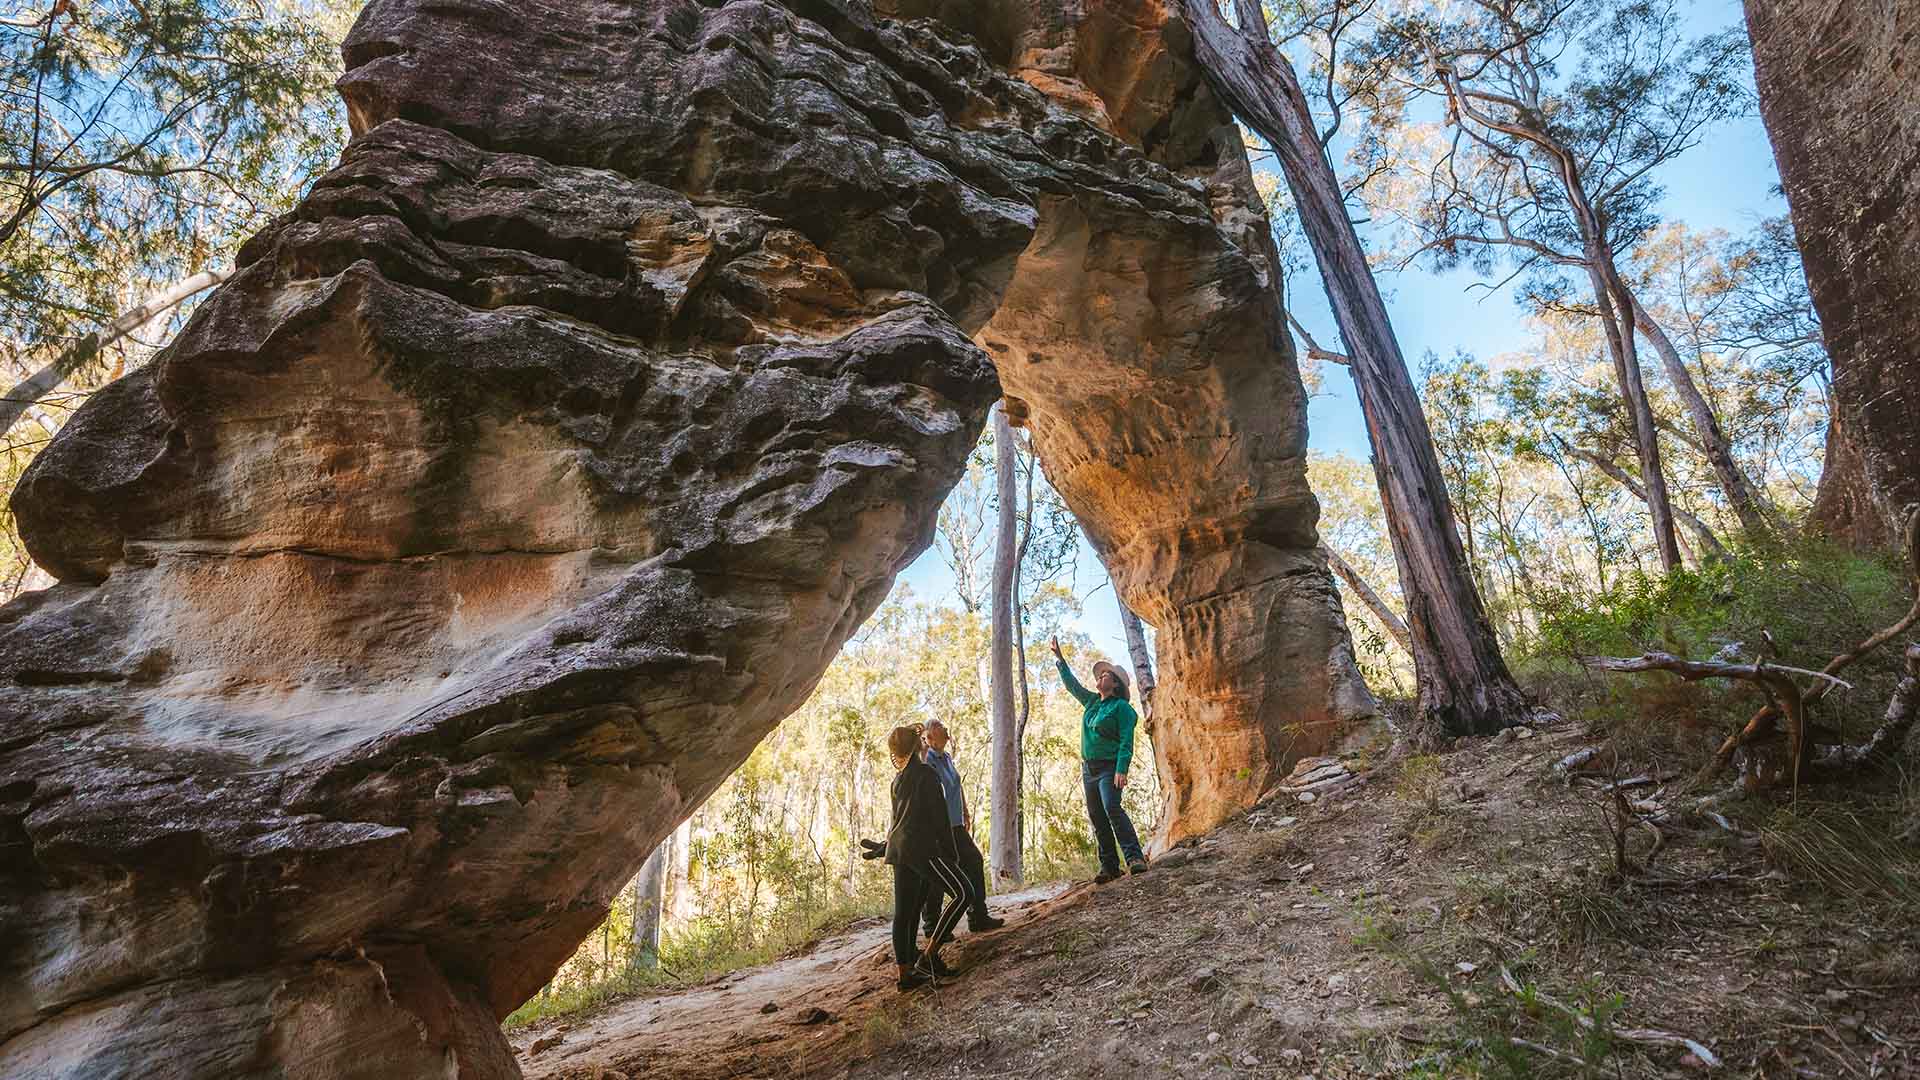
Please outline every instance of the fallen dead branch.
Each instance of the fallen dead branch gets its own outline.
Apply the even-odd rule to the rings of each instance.
[[[1598,747],[1587,747],[1569,754],[1563,758],[1553,766],[1553,771],[1557,774],[1570,777],[1573,772],[1593,761],[1598,755]]]
[[[1857,745],[1836,747],[1820,761],[1823,765],[1883,767],[1892,763],[1909,736],[1920,713],[1920,644],[1910,644],[1904,656],[1906,672],[1893,693],[1882,721],[1866,742]]]
[[[1833,658],[1820,673],[1830,677],[1863,658],[1920,623],[1920,504],[1909,509],[1903,532],[1903,539],[1908,554],[1909,572],[1915,583],[1915,599],[1908,612],[1900,620],[1865,639],[1852,649]],[[1725,739],[1710,761],[1695,778],[1692,785],[1697,787],[1711,781],[1724,770],[1741,747],[1771,734],[1780,715],[1771,703],[1758,710],[1742,728]],[[1803,698],[1803,705],[1814,705],[1832,691],[1834,683],[1826,682],[1813,687]]]
[[[1609,1035],[1644,1045],[1659,1045],[1683,1047],[1695,1055],[1706,1067],[1715,1068],[1722,1064],[1719,1058],[1703,1044],[1693,1039],[1673,1033],[1651,1029],[1610,1028],[1606,1029]],[[1524,999],[1530,999],[1565,1013],[1583,1028],[1592,1030],[1597,1026],[1592,1017],[1577,1009],[1536,990],[1529,995],[1506,966],[1502,965],[1500,972],[1502,982],[1509,992]]]
[[[1793,785],[1797,787],[1806,738],[1805,697],[1793,675],[1806,675],[1828,680],[1827,685],[1847,685],[1830,673],[1770,664],[1760,661],[1750,664],[1687,660],[1662,652],[1651,652],[1636,658],[1584,657],[1579,661],[1589,669],[1624,672],[1669,671],[1690,682],[1707,678],[1725,678],[1749,681],[1761,686],[1772,700],[1772,706],[1787,718]]]

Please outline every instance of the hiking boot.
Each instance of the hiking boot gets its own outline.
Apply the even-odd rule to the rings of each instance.
[[[955,977],[961,973],[960,969],[951,968],[938,954],[923,954],[921,967],[940,979]]]
[[[896,987],[903,992],[909,991],[930,985],[934,977],[915,968],[899,976]]]
[[[1131,860],[1128,864],[1128,871],[1132,874],[1140,874],[1148,871],[1151,868],[1145,858]]]
[[[1000,929],[1006,925],[1004,920],[988,916],[977,919],[970,919],[968,923],[968,929],[970,933],[980,933]]]
[[[1096,875],[1093,880],[1096,885],[1102,885],[1113,881],[1119,879],[1122,875],[1118,869],[1114,870],[1102,869]]]

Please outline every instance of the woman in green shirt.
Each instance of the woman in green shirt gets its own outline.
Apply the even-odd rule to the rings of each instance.
[[[1124,855],[1128,871],[1138,874],[1149,868],[1132,823],[1122,804],[1122,793],[1127,785],[1138,716],[1128,702],[1129,690],[1125,672],[1104,660],[1093,665],[1097,688],[1090,690],[1080,684],[1065,661],[1056,638],[1050,643],[1066,688],[1083,706],[1082,732],[1083,786],[1088,813],[1098,845],[1100,869],[1094,881],[1103,884],[1121,877],[1120,857]]]

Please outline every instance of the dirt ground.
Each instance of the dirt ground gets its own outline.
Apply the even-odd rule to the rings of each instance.
[[[1827,827],[1864,796],[1828,806],[1817,791],[1801,792],[1793,820],[1820,825],[1779,831],[1776,805],[1765,804],[1726,810],[1733,833],[1703,818],[1675,816],[1627,830],[1627,855],[1643,868],[1625,885],[1612,875],[1616,846],[1601,807],[1619,805],[1595,778],[1572,783],[1552,766],[1588,741],[1570,727],[1468,741],[1446,754],[1369,765],[1364,752],[1346,760],[1358,779],[1307,804],[1282,794],[1146,873],[1098,888],[1088,883],[994,899],[1010,926],[976,938],[963,934],[946,955],[966,972],[938,989],[897,993],[883,924],[873,919],[780,962],[676,993],[636,999],[514,1033],[528,1077],[674,1078],[1085,1077],[1615,1076],[1920,1077],[1920,882],[1849,857],[1848,834]],[[1645,812],[1667,797],[1669,777],[1653,774],[1625,789]]]

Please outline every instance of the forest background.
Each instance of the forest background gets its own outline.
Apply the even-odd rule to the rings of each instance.
[[[1551,195],[1520,206],[1456,140],[1445,105],[1385,55],[1396,19],[1447,19],[1467,4],[1397,0],[1268,0],[1286,52],[1315,90],[1324,136],[1417,379],[1474,579],[1503,650],[1522,681],[1597,710],[1624,707],[1617,692],[1569,682],[1576,651],[1721,650],[1766,626],[1787,650],[1841,640],[1905,605],[1897,566],[1799,539],[1822,466],[1828,371],[1766,137],[1756,114],[1739,4],[1728,0],[1571,0],[1554,6],[1563,48],[1549,67],[1564,124],[1650,121],[1620,94],[1660,101],[1659,79],[1675,76],[1700,99],[1675,138],[1648,148],[1614,232],[1621,268],[1704,395],[1775,527],[1761,543],[1729,502],[1685,403],[1658,365],[1646,371],[1685,564],[1665,571],[1651,531],[1633,430],[1592,304],[1561,268],[1499,238],[1554,214]],[[0,462],[9,486],[86,396],[164,347],[250,234],[293,204],[345,143],[344,114],[330,87],[358,0],[49,0],[1,13],[0,342],[8,385]],[[815,693],[675,835],[654,865],[661,902],[658,946],[643,928],[655,885],[638,882],[528,1013],[635,984],[689,978],[775,953],[831,922],[886,908],[884,870],[857,858],[857,839],[884,833],[890,770],[880,746],[892,725],[941,718],[952,731],[982,847],[989,833],[990,635],[993,556],[1006,499],[1016,542],[1017,727],[1024,765],[1018,832],[1027,882],[1088,873],[1092,851],[1078,785],[1078,709],[1062,690],[1043,643],[1057,633],[1076,667],[1129,654],[1120,612],[1104,570],[1016,432],[989,430],[941,514],[939,538],[825,676]],[[1394,623],[1405,615],[1361,419],[1330,311],[1270,154],[1249,140],[1283,251],[1310,403],[1310,477],[1323,505],[1322,539],[1352,573],[1341,582],[1363,672],[1388,706],[1412,693],[1412,665]],[[7,517],[0,531],[0,600],[51,583],[27,558]],[[1160,812],[1151,770],[1127,793],[1144,833]],[[1704,716],[1723,703],[1711,694],[1689,706]],[[995,479],[1002,452],[1011,458],[1012,484]],[[1152,756],[1149,722],[1138,755]]]

